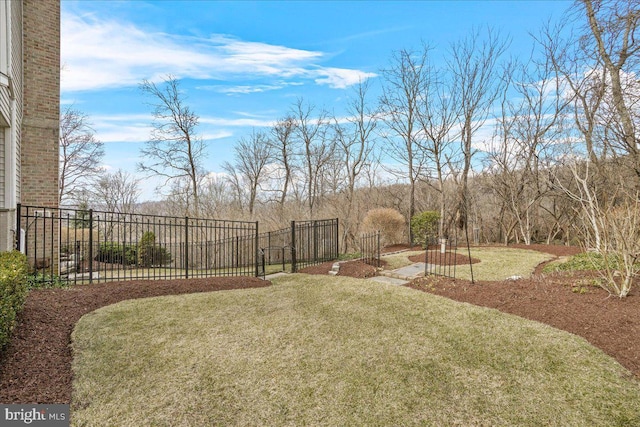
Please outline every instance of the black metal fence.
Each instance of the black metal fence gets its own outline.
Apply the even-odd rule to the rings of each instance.
[[[261,254],[258,248],[258,222],[200,219],[106,212],[58,208],[49,208],[18,205],[17,225],[20,232],[17,239],[17,249],[25,253],[33,270],[41,280],[61,279],[76,283],[88,283],[120,280],[185,278],[223,276],[257,276],[261,274]]]
[[[426,240],[426,257],[425,274],[442,276],[456,278],[457,236],[441,237],[436,234],[428,234]]]
[[[277,266],[278,270],[295,272],[305,267],[336,259],[338,258],[338,219],[324,219],[320,220],[292,221],[289,228],[259,234],[259,246],[264,254],[265,266]]]
[[[282,270],[295,272],[305,267],[338,258],[338,219],[303,221],[292,221],[289,229],[259,234],[257,222],[202,219],[57,208],[50,208],[19,205],[17,211],[17,249],[26,254],[32,270],[40,281],[63,280],[75,283],[84,283],[144,279],[164,279],[227,276],[265,276],[265,265],[282,264]]]
[[[375,267],[380,267],[380,231],[375,231],[377,232],[366,233],[360,236],[360,247],[361,257],[362,261],[366,263]]]

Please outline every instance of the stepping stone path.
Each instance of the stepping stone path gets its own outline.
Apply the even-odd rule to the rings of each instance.
[[[408,283],[415,278],[423,276],[425,271],[426,263],[419,262],[411,265],[388,271],[381,271],[379,276],[373,277],[366,279],[377,282],[400,286]],[[332,269],[328,274],[337,275],[339,271],[341,262],[337,262],[333,264]],[[405,252],[404,250],[396,252],[384,254],[382,257],[389,255]]]

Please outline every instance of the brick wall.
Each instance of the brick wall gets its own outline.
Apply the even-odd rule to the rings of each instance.
[[[23,113],[20,157],[21,161],[20,176],[21,183],[20,202],[24,205],[54,207],[58,206],[59,132],[60,64],[60,0],[23,0]],[[45,240],[42,228],[35,222],[20,225],[26,232],[26,250],[32,268],[46,264],[52,273],[57,273],[59,244],[58,227],[52,224],[51,231]]]
[[[58,205],[59,125],[60,68],[60,0],[23,0],[23,50],[24,54],[23,113],[21,151],[21,203],[30,205],[54,207]]]

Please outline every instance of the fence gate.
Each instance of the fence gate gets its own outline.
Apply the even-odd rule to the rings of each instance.
[[[296,272],[306,267],[337,259],[338,255],[338,219],[324,219],[320,220],[292,221],[289,228],[259,234],[259,247],[263,255],[263,270],[270,272],[285,271]]]

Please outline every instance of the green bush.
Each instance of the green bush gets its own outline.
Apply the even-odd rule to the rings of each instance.
[[[60,289],[69,287],[69,282],[60,277],[61,276],[39,273],[27,275],[27,286],[28,290],[39,289]]]
[[[426,247],[427,241],[426,239],[428,234],[435,235],[437,234],[439,219],[440,221],[440,214],[436,211],[425,211],[416,215],[411,218],[411,229],[413,234],[414,244],[420,244],[423,248]]]
[[[28,293],[27,280],[28,264],[25,256],[17,251],[0,253],[0,348],[4,347],[9,341],[12,329],[15,325],[17,315],[22,309]]]
[[[545,272],[560,271],[572,271],[595,270],[604,270],[606,267],[605,259],[601,254],[594,252],[584,252],[572,256],[568,261],[560,263],[551,263],[548,267],[544,269]]]
[[[152,232],[149,231],[144,233],[138,245],[138,265],[148,268],[157,265],[164,265],[169,264],[172,260],[171,254],[163,247],[159,245],[156,245],[156,235]]]
[[[136,264],[138,256],[137,252],[138,248],[137,245],[125,245],[114,242],[107,242],[99,244],[98,253],[94,259],[97,261],[108,263],[113,263],[125,265],[132,265]]]

